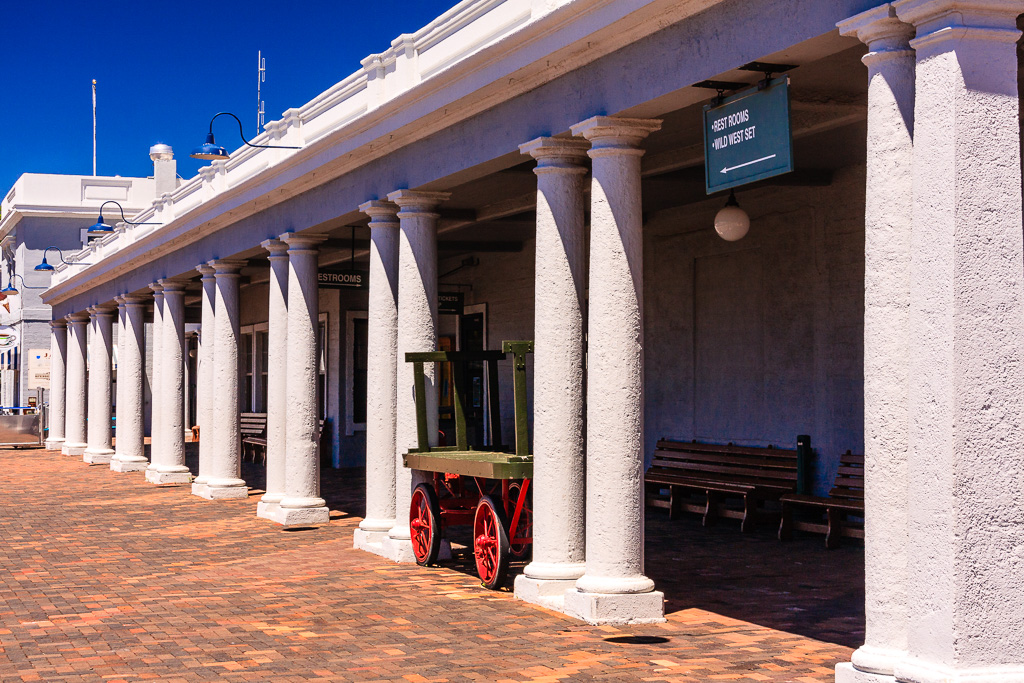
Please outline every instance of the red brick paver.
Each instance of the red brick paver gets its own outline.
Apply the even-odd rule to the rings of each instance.
[[[290,532],[254,517],[256,499],[210,502],[191,496],[187,488],[159,488],[144,483],[141,474],[118,474],[53,452],[0,450],[4,470],[0,485],[0,681],[283,681],[536,682],[575,681],[830,681],[835,662],[849,659],[850,649],[691,607],[678,608],[664,625],[596,628],[514,600],[508,592],[486,592],[466,570],[397,565],[351,548],[352,531],[360,519],[343,502],[355,499],[358,482],[342,483],[332,502],[342,502],[328,527]]]

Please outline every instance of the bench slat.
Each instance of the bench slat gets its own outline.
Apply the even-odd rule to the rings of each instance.
[[[790,490],[794,490],[795,486],[793,481],[737,474],[733,474],[718,472],[708,472],[700,470],[672,470],[651,468],[647,473],[646,477],[647,481],[656,482],[661,479],[713,481],[730,484],[752,486],[765,486]]]
[[[759,467],[770,469],[795,469],[796,465],[794,460],[735,454],[705,453],[692,453],[656,451],[652,461],[679,462],[704,462],[743,465]]]
[[[766,471],[758,468],[711,464],[707,463],[679,462],[663,462],[659,465],[668,469],[674,469],[683,471],[706,472],[713,472],[738,476],[751,477],[760,480],[767,480],[785,482],[795,482],[797,478],[796,470],[786,471]]]
[[[658,440],[656,447],[660,450],[701,453],[720,453],[743,454],[765,456],[773,456],[796,459],[797,455],[796,450],[769,447],[763,448],[728,445],[708,444],[667,440]]]

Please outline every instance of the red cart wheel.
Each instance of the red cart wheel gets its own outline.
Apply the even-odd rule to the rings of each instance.
[[[410,510],[410,523],[411,541],[417,564],[424,566],[436,563],[439,554],[441,539],[440,516],[440,510],[437,496],[432,486],[426,483],[421,483],[416,486],[412,495]]]
[[[478,574],[486,588],[494,590],[504,584],[508,569],[510,549],[503,512],[490,497],[485,495],[480,498],[474,517],[473,532],[475,557]]]
[[[513,536],[510,540],[510,548],[511,556],[516,560],[522,560],[529,556],[532,545],[532,497],[528,492]],[[522,482],[514,481],[508,485],[510,507],[508,515],[509,520],[514,519],[515,509],[523,486]]]

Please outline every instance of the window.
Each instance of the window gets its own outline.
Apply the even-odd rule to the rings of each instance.
[[[366,423],[367,383],[367,357],[368,323],[367,319],[357,319],[353,320],[354,327],[353,360],[353,423]]]
[[[267,398],[268,394],[269,342],[269,332],[265,330],[257,333],[254,340],[257,344],[257,351],[259,360],[258,391],[254,391],[259,400],[255,408],[255,412],[266,412],[268,404]]]
[[[348,311],[346,315],[345,404],[345,434],[351,436],[357,431],[365,431],[366,427],[368,323],[366,311]]]
[[[240,402],[240,408],[242,412],[255,412],[253,406],[253,334],[249,332],[240,334],[239,360],[241,365],[239,375],[241,391]]]
[[[327,352],[328,348],[327,327],[327,314],[323,313],[319,315],[318,334],[318,378],[317,382],[318,412],[321,420],[326,420],[328,407],[327,394],[328,379],[327,370]]]

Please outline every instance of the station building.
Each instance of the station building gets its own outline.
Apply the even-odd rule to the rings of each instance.
[[[240,474],[239,414],[267,413],[267,486],[257,514],[282,525],[325,523],[328,511],[318,492],[320,463],[367,467],[366,515],[354,543],[398,562],[413,560],[407,511],[417,474],[401,466],[401,454],[417,443],[412,371],[403,354],[441,349],[498,349],[503,340],[534,339],[529,378],[534,461],[534,549],[515,594],[592,622],[642,622],[663,619],[662,596],[643,570],[643,471],[658,438],[786,447],[808,433],[814,446],[813,491],[826,494],[845,450],[866,454],[866,643],[835,674],[840,681],[1024,681],[1024,433],[1024,223],[1021,216],[1020,0],[693,0],[465,0],[417,33],[404,35],[316,99],[269,123],[253,143],[210,165],[131,219],[139,223],[97,240],[57,270],[43,300],[52,307],[52,445],[118,471],[145,470],[149,483],[186,485],[210,500],[247,496]],[[794,171],[735,189],[751,227],[742,240],[724,241],[712,227],[728,193],[706,194],[703,106],[768,78],[788,77]],[[185,392],[192,371],[196,385],[201,465],[196,473],[184,466]],[[117,444],[110,446],[112,328],[118,328]],[[155,358],[153,407],[143,406],[145,354]],[[429,437],[435,440],[446,404],[432,386]],[[483,424],[491,389],[481,386],[467,420]],[[501,383],[502,432],[511,432],[511,388]],[[201,325],[193,370],[185,338],[189,322]],[[142,448],[147,413],[153,415],[151,460]],[[443,388],[445,378],[428,369],[429,382]]]
[[[89,242],[88,227],[96,223],[100,208],[106,202],[117,202],[130,216],[150,206],[157,193],[157,177],[145,178],[27,173],[20,176],[0,202],[0,254],[3,276],[3,297],[0,301],[0,406],[23,406],[34,400],[38,389],[48,390],[51,308],[42,302],[41,295],[50,285],[51,271],[39,271],[34,268],[44,258],[57,264],[64,257],[80,251]],[[172,169],[168,185],[163,185],[160,191],[173,191],[177,183]],[[106,217],[118,216],[117,207],[109,204]]]

